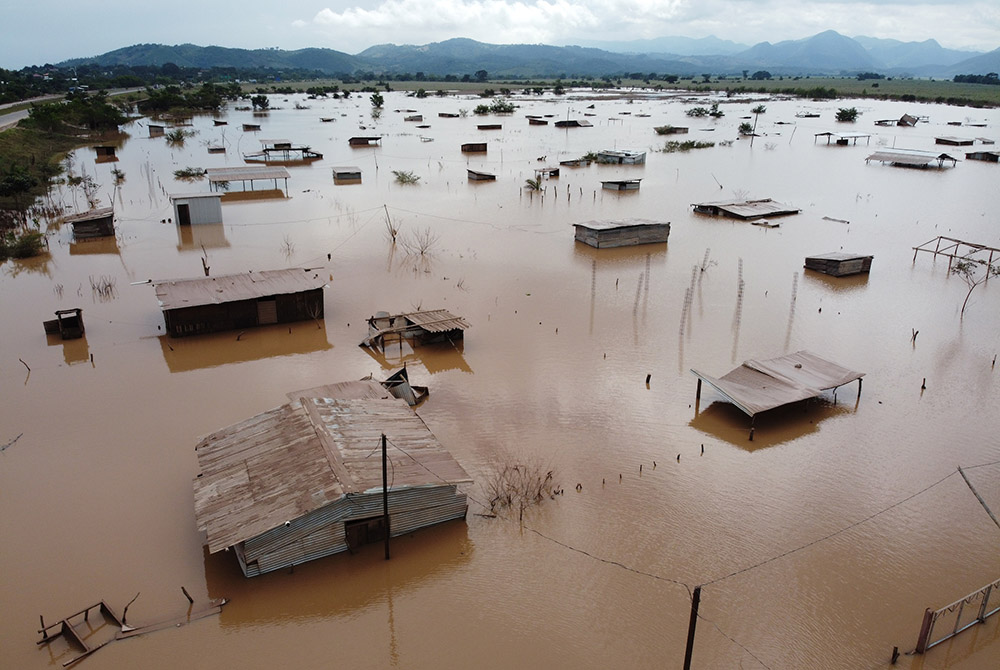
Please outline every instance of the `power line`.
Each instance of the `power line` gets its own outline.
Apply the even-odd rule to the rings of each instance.
[[[864,523],[884,513],[889,511],[935,487],[956,474],[957,472],[952,472],[921,490],[899,501],[841,529],[812,541],[726,575],[704,583],[703,586],[711,585],[732,577],[757,568],[774,561],[798,552],[819,543],[832,538]]]

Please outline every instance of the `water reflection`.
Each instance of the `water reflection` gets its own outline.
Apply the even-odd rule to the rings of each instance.
[[[804,269],[803,274],[807,283],[837,292],[848,293],[864,288],[868,285],[869,273],[862,273],[841,277],[836,277],[812,270]]]
[[[109,254],[120,255],[120,249],[117,236],[104,236],[106,237],[78,240],[73,240],[69,246],[70,255]]]
[[[468,564],[473,554],[474,546],[468,535],[468,526],[464,520],[457,520],[422,529],[412,534],[391,539],[391,560],[385,561],[382,543],[364,546],[356,553],[343,552],[285,570],[272,572],[250,579],[243,576],[235,556],[229,551],[211,555],[204,551],[205,577],[209,598],[226,598],[229,602],[220,615],[220,623],[225,628],[272,623],[285,624],[292,620],[325,619],[351,615],[422,586],[437,577],[445,577]]]
[[[241,202],[261,200],[280,199],[284,199],[288,197],[282,189],[267,189],[263,190],[257,190],[243,191],[227,192],[223,194],[221,199],[223,203],[230,202]]]
[[[224,224],[219,223],[215,224],[204,224],[177,226],[177,234],[178,240],[177,247],[178,251],[187,251],[196,250],[200,251],[202,247],[209,248],[226,248],[231,245],[227,238]]]
[[[164,359],[171,373],[183,372],[275,357],[311,353],[332,349],[333,345],[328,343],[325,322],[316,323],[311,321],[254,328],[237,335],[233,332],[216,333],[178,338],[162,335],[158,337]]]
[[[841,401],[834,404],[831,393],[829,398],[814,398],[776,408],[756,415],[753,420],[731,403],[723,401],[714,401],[703,409],[699,409],[699,402],[695,404],[695,416],[688,425],[721,441],[727,442],[748,451],[752,451],[785,443],[816,432],[822,420],[855,411],[855,403]],[[751,424],[754,430],[752,442],[750,436]]]
[[[445,342],[424,344],[414,349],[401,340],[398,345],[390,345],[385,352],[376,349],[372,347],[360,347],[380,364],[383,370],[394,370],[404,366],[419,363],[431,374],[456,369],[470,374],[474,372],[464,358],[464,340],[459,340],[453,343]]]
[[[69,365],[77,364],[87,362],[90,357],[89,346],[86,339],[86,336],[75,339],[65,340],[58,334],[46,334],[47,346],[55,346],[62,345],[64,361]]]

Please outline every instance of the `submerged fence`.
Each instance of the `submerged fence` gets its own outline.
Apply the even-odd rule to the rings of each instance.
[[[1000,578],[993,582],[944,607],[934,611],[928,608],[925,612],[915,651],[917,653],[923,653],[934,646],[951,638],[977,623],[984,623],[989,616],[1000,612]],[[934,640],[934,629],[940,623],[946,623],[951,625],[949,632]],[[991,596],[993,596],[993,610],[990,609]],[[974,617],[970,619],[968,614],[974,613]],[[970,606],[967,613],[966,606]]]

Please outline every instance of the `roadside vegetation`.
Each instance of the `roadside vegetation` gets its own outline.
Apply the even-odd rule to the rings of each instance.
[[[28,117],[15,128],[0,133],[0,258],[33,256],[41,252],[44,241],[40,223],[45,206],[35,205],[36,199],[47,193],[49,186],[66,168],[63,161],[67,153],[82,144],[117,134],[118,126],[127,122],[125,114],[102,94],[72,96],[64,103],[41,103],[32,106]],[[86,186],[83,176],[69,174],[66,181],[73,188]]]

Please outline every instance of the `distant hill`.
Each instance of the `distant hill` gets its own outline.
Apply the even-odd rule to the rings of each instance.
[[[970,52],[943,48],[935,39],[929,39],[922,42],[903,42],[896,40],[857,36],[852,39],[862,45],[879,65],[886,68],[919,68],[925,66],[951,66],[978,54]]]
[[[831,73],[869,71],[876,69],[876,62],[861,44],[834,31],[827,31],[805,39],[781,42],[774,44],[763,42],[733,56],[733,60],[754,68],[779,69],[786,72],[792,69],[814,73]]]
[[[297,68],[322,71],[328,73],[350,73],[359,68],[359,61],[354,57],[335,50],[320,48],[309,48],[293,51],[270,49],[252,50],[188,44],[170,46],[157,44],[140,44],[119,49],[91,58],[72,59],[59,65],[71,67],[91,63],[107,66],[116,65],[154,65],[161,66],[166,63],[173,63],[179,66],[200,68],[219,67],[248,68]]]
[[[739,45],[714,38],[695,40],[674,37],[635,41],[604,43],[610,48],[644,50],[624,52],[586,46],[498,45],[462,38],[421,45],[380,44],[355,55],[324,48],[311,48],[289,51],[274,49],[245,50],[213,46],[142,44],[118,49],[99,56],[69,60],[60,66],[101,65],[159,65],[171,63],[184,67],[204,68],[215,67],[292,69],[318,71],[328,75],[351,75],[360,72],[386,76],[423,73],[428,76],[464,75],[486,70],[491,78],[518,77],[560,77],[565,78],[619,76],[636,73],[693,76],[707,73],[732,75],[747,71],[766,70],[776,75],[837,75],[871,71],[886,74],[949,78],[957,74],[985,74],[1000,70],[1000,48],[986,55],[943,49],[936,41],[904,42],[864,37],[852,39],[832,30],[803,39],[759,44],[732,53]],[[716,53],[695,53],[712,48],[722,49]]]
[[[646,39],[626,41],[574,41],[576,45],[595,48],[617,53],[636,54],[668,54],[678,56],[700,56],[731,55],[746,50],[749,46],[711,36],[704,38],[692,38],[676,36],[666,36],[650,39]]]

